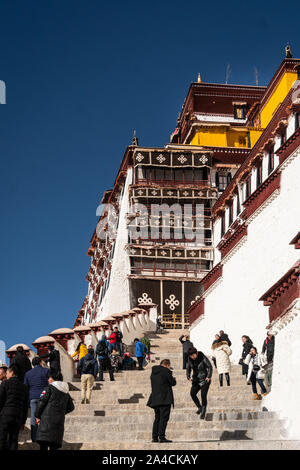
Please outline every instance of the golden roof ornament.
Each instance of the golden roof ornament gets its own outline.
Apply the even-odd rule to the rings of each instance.
[[[292,53],[291,48],[288,42],[285,48],[285,54],[286,58],[292,58]]]
[[[132,141],[132,145],[134,146],[138,146],[139,145],[138,143],[138,139],[136,135],[136,130],[134,130]]]
[[[197,82],[200,83],[202,82],[200,73],[198,73],[198,77]]]

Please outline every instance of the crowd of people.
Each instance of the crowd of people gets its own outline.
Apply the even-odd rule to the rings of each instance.
[[[64,431],[65,414],[74,411],[74,404],[69,392],[69,385],[62,378],[60,351],[50,344],[47,352],[34,357],[31,361],[22,346],[18,346],[10,365],[0,364],[0,450],[17,450],[19,433],[24,430],[29,408],[30,408],[30,419],[31,441],[39,444],[41,450],[55,451],[62,446]],[[89,404],[94,383],[98,375],[100,381],[104,381],[104,371],[108,371],[110,380],[114,381],[114,374],[122,370],[143,369],[148,359],[150,362],[150,341],[146,334],[134,340],[134,350],[137,362],[128,351],[123,352],[122,334],[116,326],[108,336],[103,335],[98,342],[95,349],[92,345],[87,346],[84,341],[80,341],[72,357],[77,363],[77,371],[80,376],[81,386],[81,404]]]
[[[172,387],[176,386],[176,379],[173,377],[170,360],[165,358],[159,365],[152,367],[151,380],[151,393],[147,405],[154,409],[155,415],[152,431],[152,442],[173,442],[166,438],[166,431],[172,404],[174,407],[174,397]],[[191,384],[190,395],[197,409],[196,413],[200,415],[200,419],[205,419],[207,406],[207,397],[213,372],[213,366],[206,355],[195,348],[188,335],[182,335],[179,339],[182,345],[183,367],[186,371],[186,378]],[[264,383],[266,367],[273,362],[275,345],[275,339],[272,332],[268,332],[267,337],[263,344],[262,352],[258,353],[249,336],[242,336],[242,355],[239,363],[242,367],[242,374],[246,376],[247,384],[251,384],[255,401],[262,397],[257,393],[257,383],[265,397],[268,393]],[[212,346],[212,361],[218,373],[220,387],[223,387],[223,380],[224,374],[228,388],[230,386],[230,372],[231,368],[230,357],[232,353],[230,340],[227,334],[222,329],[215,337]],[[201,395],[201,403],[198,397],[199,391]]]
[[[34,357],[32,363],[21,345],[18,347],[9,367],[3,364],[0,367],[0,450],[17,450],[19,433],[24,429],[30,406],[31,440],[39,444],[41,450],[55,450],[61,447],[63,438],[65,415],[74,409],[73,401],[69,393],[69,386],[63,379],[60,368],[60,354],[53,346],[49,347],[48,354]],[[49,367],[42,367],[43,361],[48,362]]]
[[[57,451],[62,445],[64,430],[65,415],[74,410],[74,404],[69,392],[69,385],[63,380],[60,361],[60,353],[52,344],[45,355],[35,356],[31,362],[22,346],[18,347],[9,367],[4,364],[0,365],[0,450],[16,450],[18,446],[19,431],[24,428],[30,406],[31,440],[39,444],[41,450]],[[108,336],[102,335],[95,348],[91,345],[87,346],[83,341],[79,342],[72,357],[77,361],[77,369],[81,382],[81,404],[89,404],[95,380],[99,373],[99,380],[104,381],[104,371],[108,372],[110,381],[114,381],[114,375],[122,370],[142,370],[151,358],[151,345],[146,333],[140,338],[135,338],[134,343],[136,362],[128,351],[123,352],[122,334],[116,326]],[[155,413],[152,435],[153,442],[171,442],[166,437],[166,429],[174,399],[172,388],[177,384],[172,372],[170,360],[165,358],[160,364],[152,367],[151,380],[152,391],[147,404]],[[186,371],[186,377],[191,386],[190,395],[197,409],[196,413],[200,415],[200,419],[205,419],[207,407],[207,398],[213,372],[213,367],[208,357],[202,352],[195,348],[188,335],[182,335],[179,339],[182,345],[183,359],[183,367]],[[275,338],[269,331],[260,354],[248,335],[242,335],[242,352],[240,362],[242,375],[246,376],[247,384],[251,384],[255,400],[262,399],[256,388],[258,384],[264,396],[268,393],[264,383],[266,367],[274,361]],[[230,387],[231,353],[231,342],[227,334],[221,330],[215,337],[212,346],[212,361],[218,373],[220,387],[223,387],[223,376]],[[201,403],[198,396],[200,391]]]
[[[147,405],[154,409],[155,415],[152,431],[152,442],[173,442],[166,438],[166,428],[170,416],[171,406],[174,406],[174,397],[172,387],[176,386],[176,379],[173,377],[170,360],[165,358],[159,365],[152,368],[151,379],[151,393]],[[196,413],[200,415],[200,419],[205,419],[207,406],[207,397],[213,372],[213,367],[208,357],[202,352],[195,348],[188,335],[182,335],[179,339],[182,345],[183,359],[183,367],[186,371],[186,378],[191,384],[190,395],[197,409]],[[255,400],[262,399],[257,390],[257,383],[260,387],[261,391],[264,396],[268,393],[264,383],[266,367],[272,364],[274,356],[275,339],[271,331],[267,336],[260,354],[248,336],[242,336],[242,354],[239,363],[242,367],[242,374],[246,376],[247,384],[251,384]],[[230,347],[232,344],[227,334],[222,330],[216,335],[212,345],[212,361],[219,375],[219,386],[223,388],[223,380],[224,374],[228,388],[230,384],[230,372],[231,368],[230,357],[232,351]],[[201,395],[201,403],[198,396],[199,391]]]

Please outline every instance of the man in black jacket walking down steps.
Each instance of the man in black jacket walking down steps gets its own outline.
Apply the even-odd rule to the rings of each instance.
[[[200,419],[205,419],[206,410],[207,406],[207,396],[209,388],[211,382],[212,372],[212,366],[210,362],[206,356],[201,352],[194,348],[190,348],[188,352],[189,359],[188,360],[186,372],[188,380],[192,382],[191,392],[190,393],[193,400],[198,409],[196,414],[200,414]],[[201,405],[197,395],[201,389],[201,397],[202,403]],[[191,378],[191,373],[193,370],[193,375]]]

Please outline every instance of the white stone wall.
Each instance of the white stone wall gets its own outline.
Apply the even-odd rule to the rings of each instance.
[[[233,354],[230,358],[237,363],[241,355],[242,348],[241,335],[248,335],[260,350],[266,335],[266,327],[269,323],[268,309],[257,299],[286,273],[299,257],[299,253],[289,243],[299,230],[300,212],[300,187],[299,183],[300,167],[300,150],[298,149],[296,158],[290,158],[290,163],[286,162],[281,178],[281,193],[255,217],[248,227],[248,235],[247,240],[239,249],[223,266],[223,281],[208,296],[205,300],[205,316],[196,326],[191,328],[191,339],[197,348],[208,354],[210,353],[215,333],[222,329],[228,333],[231,339]],[[218,221],[216,230],[220,231],[220,225]],[[216,255],[215,262],[220,257]]]
[[[278,412],[281,418],[289,418],[287,425],[288,437],[291,439],[300,439],[300,416],[299,397],[300,375],[300,302],[298,300],[298,307],[295,307],[291,310],[298,313],[293,320],[286,324],[283,329],[279,331],[275,338],[275,356],[271,392],[268,396],[264,398],[263,405],[269,409]]]
[[[129,283],[127,276],[130,272],[130,260],[124,246],[128,243],[128,232],[126,222],[126,213],[129,212],[129,205],[128,188],[132,181],[132,168],[128,169],[123,196],[120,207],[119,223],[115,245],[114,257],[113,258],[109,286],[101,303],[97,311],[96,322],[111,314],[125,311],[130,309]]]

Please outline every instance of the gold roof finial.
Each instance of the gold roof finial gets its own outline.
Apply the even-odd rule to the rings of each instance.
[[[292,58],[292,52],[291,47],[289,43],[288,42],[285,48],[285,54],[286,58]]]
[[[197,82],[200,83],[202,82],[200,73],[198,73],[198,77]]]

